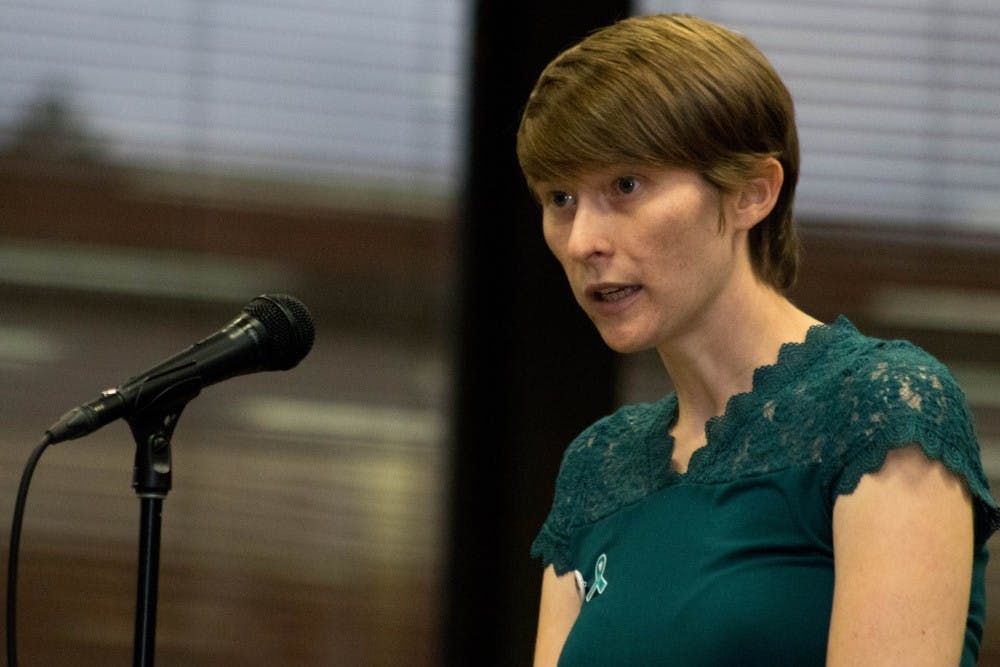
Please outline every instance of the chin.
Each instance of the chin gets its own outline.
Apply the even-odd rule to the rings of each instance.
[[[644,351],[654,347],[644,339],[626,335],[618,334],[611,332],[599,331],[603,340],[608,347],[616,353],[627,354]]]

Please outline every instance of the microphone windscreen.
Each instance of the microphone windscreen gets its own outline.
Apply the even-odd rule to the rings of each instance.
[[[244,312],[260,321],[267,332],[265,355],[265,369],[270,370],[288,370],[298,364],[309,352],[313,344],[315,335],[313,320],[306,306],[296,298],[283,294],[271,294],[256,297],[243,308]]]

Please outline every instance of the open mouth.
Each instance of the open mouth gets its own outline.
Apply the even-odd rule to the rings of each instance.
[[[642,289],[636,285],[628,285],[624,286],[610,287],[598,289],[593,291],[593,296],[599,301],[609,303],[613,303],[626,298]]]

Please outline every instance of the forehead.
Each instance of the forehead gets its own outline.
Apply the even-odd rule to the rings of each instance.
[[[543,177],[535,181],[534,188],[561,186],[559,187],[578,186],[589,183],[598,182],[644,171],[648,172],[654,170],[653,166],[642,166],[637,164],[618,163],[610,165],[596,165],[582,166],[571,169],[566,169],[556,175]]]
[[[679,173],[689,173],[695,176],[698,172],[692,168],[679,166],[622,162],[607,166],[593,166],[589,168],[584,168],[549,178],[545,178],[535,181],[532,186],[535,191],[545,191],[555,189],[572,189],[591,186],[602,187],[619,178],[631,176],[636,177],[657,178]]]

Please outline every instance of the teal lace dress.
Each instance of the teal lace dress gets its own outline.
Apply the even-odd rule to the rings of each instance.
[[[560,574],[575,571],[583,602],[560,659],[559,666],[601,665],[711,667],[816,667],[824,664],[834,583],[832,513],[837,496],[851,493],[864,474],[880,469],[889,450],[919,442],[925,453],[965,480],[974,498],[976,525],[975,560],[962,666],[976,664],[985,617],[984,576],[987,560],[986,539],[1000,524],[1000,510],[990,494],[965,398],[946,368],[923,351],[903,341],[886,342],[864,336],[843,316],[831,325],[812,328],[804,343],[784,345],[776,364],[756,370],[752,392],[732,397],[724,415],[707,423],[707,444],[695,452],[684,475],[670,469],[672,441],[668,431],[678,408],[673,393],[654,403],[626,406],[587,429],[568,446],[556,485],[555,502],[531,550]]]

